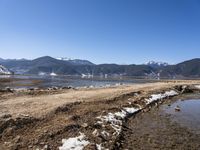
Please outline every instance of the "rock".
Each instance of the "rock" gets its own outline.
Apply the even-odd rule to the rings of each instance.
[[[33,149],[31,148],[34,146],[30,145],[28,147],[29,149]]]
[[[56,87],[52,87],[53,90],[58,90],[60,88]]]
[[[32,88],[27,89],[30,91],[34,91],[36,89]]]
[[[68,87],[61,87],[61,89],[64,89],[62,90],[67,89],[72,89],[72,87],[70,86],[66,86]]]
[[[175,109],[175,111],[181,111],[180,107],[178,106],[176,106]]]
[[[9,92],[13,93],[15,91],[9,87],[6,87],[6,91]]]
[[[49,146],[47,145],[45,145],[43,149],[46,150],[50,150]]]
[[[81,126],[84,128],[88,127],[88,124],[87,123],[83,123]]]
[[[193,91],[191,87],[187,85],[178,85],[174,87],[175,89],[182,93],[192,93]]]

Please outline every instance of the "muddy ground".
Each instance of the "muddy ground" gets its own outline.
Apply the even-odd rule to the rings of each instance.
[[[122,134],[120,138],[121,142],[121,146],[120,149],[139,150],[141,149],[146,150],[153,150],[157,149],[168,150],[196,150],[200,149],[200,134],[193,132],[188,128],[172,120],[172,115],[168,114],[163,111],[161,106],[155,106],[147,112],[149,113],[140,113],[133,117],[128,120],[125,125],[127,127],[123,129]],[[165,101],[163,105],[169,105],[170,107],[171,101],[172,100],[167,100],[169,101]],[[174,101],[179,98],[178,97],[174,99]]]
[[[120,111],[122,107],[131,106],[137,107],[139,105],[145,107],[144,99],[149,97],[153,93],[159,93],[171,89],[175,89],[176,85],[183,85],[199,84],[199,81],[186,81],[176,82],[168,82],[116,87],[93,89],[79,89],[51,90],[53,91],[46,90],[39,94],[37,93],[42,91],[23,91],[21,94],[19,91],[11,93],[3,93],[1,96],[0,111],[1,115],[0,124],[0,149],[11,150],[44,149],[58,149],[62,144],[62,139],[66,139],[77,136],[82,132],[87,136],[87,140],[91,143],[84,149],[98,149],[93,143],[103,143],[103,147],[111,149],[133,149],[133,145],[137,149],[144,149],[148,148],[148,144],[145,143],[146,141],[154,143],[155,147],[151,148],[164,148],[157,146],[163,142],[162,146],[165,146],[164,141],[155,141],[159,140],[159,136],[156,136],[156,132],[159,133],[163,126],[169,126],[172,130],[164,130],[163,133],[165,138],[170,138],[174,126],[168,121],[167,117],[161,117],[152,111],[144,113],[139,113],[132,119],[127,119],[127,124],[123,124],[122,135],[114,136],[113,130],[108,126],[103,127],[113,135],[108,137],[102,134],[95,135],[95,130],[102,131],[102,127],[98,125],[96,124],[98,116],[106,115],[110,112]],[[184,129],[180,129],[180,137],[188,137],[192,135]],[[152,123],[152,119],[156,121],[157,118],[158,123]],[[136,135],[141,138],[133,139]],[[158,127],[158,130],[154,131],[151,130]],[[193,142],[196,140],[190,140],[187,142]],[[142,119],[146,120],[141,124]],[[152,128],[148,128],[150,123]],[[132,127],[132,123],[136,125]],[[137,147],[133,144],[137,143]]]

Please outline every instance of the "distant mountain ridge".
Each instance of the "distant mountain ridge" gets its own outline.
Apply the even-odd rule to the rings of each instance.
[[[16,59],[9,59],[5,60],[0,58],[0,63],[7,68],[17,74],[49,74],[53,72],[57,74],[66,75],[91,75],[102,76],[106,75],[113,76],[134,76],[150,78],[182,78],[186,77],[199,78],[200,76],[200,58],[190,60],[174,65],[170,65],[167,63],[158,62],[152,61],[142,65],[134,65],[136,64],[128,65],[106,64],[97,65],[87,60],[73,59],[75,60],[69,59],[56,59],[49,56],[45,56],[33,60],[21,59],[20,60]]]

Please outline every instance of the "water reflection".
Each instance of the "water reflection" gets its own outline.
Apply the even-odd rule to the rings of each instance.
[[[92,78],[83,78],[80,76],[49,76],[45,75],[41,76],[37,75],[14,75],[12,76],[0,76],[1,81],[0,84],[1,87],[7,87],[7,86],[15,88],[28,88],[37,87],[42,88],[55,86],[60,87],[66,86],[81,87],[98,87],[109,86],[125,84],[139,83],[156,82],[158,82],[157,81],[142,79],[138,79],[123,77],[125,78],[119,77],[108,78],[95,77],[95,76]],[[3,79],[10,80],[7,82],[3,82]]]
[[[164,105],[162,108],[162,110],[166,113],[171,115],[171,119],[176,122],[183,126],[187,127],[196,133],[200,134],[200,98],[198,99],[180,99],[170,105]],[[180,108],[180,111],[177,111],[176,109],[177,107]]]

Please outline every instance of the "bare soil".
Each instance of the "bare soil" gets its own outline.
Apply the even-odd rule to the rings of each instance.
[[[101,135],[94,137],[91,133],[96,129],[102,128],[95,124],[97,116],[103,115],[118,110],[127,105],[128,99],[132,99],[134,104],[133,105],[139,104],[144,105],[142,100],[150,95],[150,94],[159,92],[170,89],[177,85],[184,85],[199,84],[199,81],[165,81],[165,82],[142,84],[138,84],[126,86],[121,86],[106,88],[77,89],[59,90],[54,90],[50,91],[48,90],[26,91],[16,91],[13,93],[1,93],[0,102],[0,116],[2,116],[0,120],[0,149],[5,150],[11,150],[18,149],[22,150],[31,149],[50,149],[55,150],[62,145],[61,141],[70,137],[74,137],[79,135],[79,132],[84,132],[87,136],[89,141],[100,142],[108,141],[105,146],[111,149],[119,149],[115,147],[116,140],[106,138]],[[96,147],[92,144],[84,149],[96,149]],[[127,131],[126,136],[132,136],[132,129]],[[128,146],[131,150],[132,145]],[[140,135],[138,131],[136,135]],[[152,116],[148,116],[151,117],[156,117]],[[123,147],[122,142],[121,145]]]

